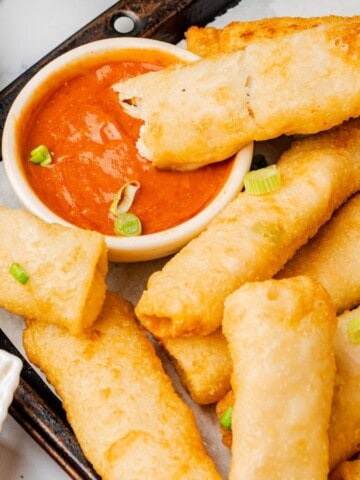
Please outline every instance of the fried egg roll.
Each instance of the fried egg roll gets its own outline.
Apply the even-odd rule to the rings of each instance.
[[[234,393],[234,404],[232,416],[232,431],[233,435],[232,456],[229,479],[265,480],[302,479],[326,480],[328,472],[328,428],[333,391],[335,371],[333,336],[336,326],[336,315],[327,292],[316,282],[309,277],[297,277],[289,279],[247,283],[226,299],[223,327],[228,342],[233,363],[232,385]]]
[[[334,347],[336,367],[336,373],[329,429],[329,463],[332,470],[331,480],[347,478],[344,472],[353,472],[355,464],[348,465],[346,461],[360,450],[360,344],[353,343],[349,340],[347,331],[349,323],[352,319],[360,317],[360,307],[352,311],[348,311],[338,316],[337,326],[334,338]],[[217,404],[216,410],[219,421],[227,407],[232,407],[234,403],[234,394],[231,389]],[[230,449],[232,442],[232,430],[220,427],[223,444]]]
[[[42,370],[61,398],[69,421],[85,454],[101,477],[107,480],[170,479],[221,479],[205,450],[193,414],[176,393],[169,378],[165,373],[152,345],[145,332],[136,322],[132,306],[118,295],[108,292],[102,312],[96,322],[85,332],[77,336],[60,327],[33,320],[28,322],[23,338],[25,350],[30,360]]]
[[[335,209],[360,188],[360,123],[357,119],[333,130],[297,141],[276,164],[281,176],[281,187],[275,191],[260,196],[242,192],[209,224],[208,228],[167,262],[164,268],[151,276],[136,308],[136,313],[142,324],[157,337],[163,338],[180,336],[186,334],[205,335],[220,327],[223,313],[223,304],[226,297],[244,283],[248,281],[264,280],[273,277],[301,246],[305,244],[331,216]]]
[[[345,21],[317,25],[312,28],[250,43],[243,50],[206,57],[187,65],[181,65],[142,75],[120,82],[112,87],[119,93],[119,101],[127,113],[144,121],[137,144],[139,153],[159,168],[189,170],[230,157],[252,141],[264,141],[285,134],[311,134],[326,130],[360,114],[360,23]]]
[[[328,292],[331,297],[337,312],[341,313],[360,304],[360,258],[356,254],[360,249],[360,194],[356,194],[335,212],[332,218],[323,226],[312,240],[296,252],[294,256],[276,276],[282,278],[300,275],[309,275],[317,279]]]
[[[309,242],[299,249],[275,277],[282,278],[301,275],[308,275],[319,281],[328,292],[338,314],[342,313],[360,303],[360,266],[356,253],[360,248],[360,194],[356,194],[337,210],[332,217]],[[163,344],[170,354],[184,386],[197,403],[204,404],[218,402],[230,388],[231,361],[226,340],[219,329],[212,333],[204,336],[179,337],[163,340]],[[221,429],[225,437],[229,437],[229,431]]]
[[[331,15],[328,16],[314,17],[307,18],[301,17],[275,17],[256,20],[245,22],[236,21],[232,22],[221,29],[213,27],[204,27],[192,26],[185,32],[185,36],[187,43],[187,49],[201,57],[223,53],[232,52],[243,49],[250,43],[265,39],[274,39],[287,34],[316,27],[320,25],[332,23],[348,23],[359,22],[360,16],[347,17]]]
[[[164,339],[162,343],[169,354],[183,384],[189,393],[191,397],[196,403],[204,405],[214,403],[224,396],[230,387],[230,377],[232,369],[232,365],[227,343],[220,329],[219,329],[205,336],[196,336],[180,337]]]
[[[53,323],[67,328],[74,333],[78,333],[93,323],[100,311],[105,298],[106,285],[105,280],[108,266],[107,259],[107,248],[103,235],[96,232],[62,226],[57,224],[47,224],[27,211],[0,206],[0,305],[12,313],[27,317],[34,317],[40,320]],[[21,283],[18,278],[11,275],[10,270],[13,265],[28,277],[27,283]]]
[[[348,333],[349,325],[356,318],[360,318],[360,306],[354,310],[346,312],[338,317],[338,325],[334,341],[335,355],[337,371],[333,403],[329,429],[330,451],[330,468],[332,469],[342,462],[349,459],[360,450],[360,343],[353,343],[350,339]]]

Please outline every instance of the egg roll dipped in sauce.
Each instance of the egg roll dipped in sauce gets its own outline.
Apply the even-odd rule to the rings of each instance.
[[[358,67],[360,56],[360,22],[349,21],[345,16],[342,21],[315,24],[312,28],[292,32],[274,37],[252,41],[242,49],[232,52],[209,56],[189,65],[150,73],[117,83],[114,88],[119,94],[119,100],[129,114],[144,121],[137,144],[139,153],[162,169],[189,170],[226,159],[251,142],[269,140],[284,134],[312,134],[329,129],[349,119],[360,115],[360,73]]]

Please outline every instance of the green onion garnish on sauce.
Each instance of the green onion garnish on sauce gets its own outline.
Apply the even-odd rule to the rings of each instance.
[[[347,330],[349,341],[356,344],[360,343],[360,315],[359,315],[350,319]]]
[[[142,226],[140,221],[138,217],[131,213],[123,213],[118,215],[115,221],[115,233],[119,235],[126,236],[136,236],[141,235],[142,230]]]
[[[136,193],[140,186],[140,183],[137,181],[130,181],[123,185],[115,196],[113,201],[110,207],[110,213],[115,216],[118,216],[119,214],[127,212],[131,207],[134,201]]]
[[[30,152],[30,162],[41,165],[41,166],[45,166],[51,163],[52,162],[52,158],[50,153],[48,149],[45,145],[40,145],[34,149]]]
[[[232,425],[232,414],[233,408],[234,407],[230,406],[228,407],[227,407],[220,419],[219,421],[222,426],[227,429],[231,429]]]
[[[245,191],[250,194],[259,195],[269,193],[276,190],[280,187],[280,174],[275,165],[270,165],[270,166],[256,170],[248,171],[244,178]]]
[[[22,284],[26,284],[29,279],[29,276],[24,269],[19,263],[14,262],[10,267],[9,272],[16,280]]]

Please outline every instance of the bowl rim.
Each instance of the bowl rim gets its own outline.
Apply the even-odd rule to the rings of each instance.
[[[180,60],[190,62],[198,60],[200,57],[181,47],[159,40],[134,37],[113,38],[98,40],[84,44],[66,52],[52,60],[38,71],[25,85],[18,94],[10,108],[3,128],[2,151],[5,171],[9,181],[16,195],[25,208],[48,223],[57,223],[70,227],[76,226],[56,214],[41,201],[31,187],[21,169],[20,160],[16,154],[16,142],[15,129],[16,123],[23,110],[31,101],[36,91],[46,80],[69,64],[78,62],[84,55],[95,58],[108,51],[139,49],[156,50],[172,54]],[[132,237],[125,237],[104,235],[108,248],[110,261],[130,262],[156,259],[174,253],[200,233],[225,205],[231,201],[242,188],[242,178],[250,168],[253,149],[253,144],[249,144],[241,150],[235,158],[233,166],[225,183],[211,202],[195,216],[184,222],[169,229],[156,233]]]

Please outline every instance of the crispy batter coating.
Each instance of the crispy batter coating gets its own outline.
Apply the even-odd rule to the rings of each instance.
[[[328,16],[306,18],[302,17],[274,17],[245,22],[231,22],[222,29],[218,29],[213,27],[201,27],[193,26],[188,29],[185,34],[187,42],[187,49],[202,57],[222,53],[232,52],[243,49],[249,44],[255,41],[266,39],[275,39],[281,36],[316,27],[320,25],[346,22],[350,23],[359,22],[360,16],[347,17],[330,15]]]
[[[300,275],[309,275],[318,280],[329,293],[338,314],[360,304],[360,258],[357,254],[360,249],[360,194],[357,194],[346,202],[320,230],[314,238],[300,249],[278,274],[276,278],[283,278]]]
[[[360,304],[360,267],[356,253],[360,248],[360,193],[352,197],[336,211],[332,217],[318,232],[311,240],[297,251],[293,258],[289,260],[275,278],[284,278],[300,275],[308,275],[319,281],[328,292],[338,314]],[[224,410],[227,403],[223,396],[230,388],[231,363],[226,339],[218,328],[215,332],[204,336],[176,337],[172,339],[164,339],[163,344],[170,354],[184,386],[186,387],[194,401],[203,404],[221,401],[220,405],[224,405]],[[227,447],[231,441],[231,431],[221,428],[224,443]]]
[[[338,317],[338,326],[334,341],[335,355],[337,371],[333,403],[329,429],[330,451],[330,468],[332,469],[343,461],[348,460],[360,450],[360,344],[353,343],[349,340],[347,331],[349,322],[352,318],[360,316],[360,306],[357,309],[346,312]]]
[[[354,459],[356,460],[342,462],[336,470],[329,475],[329,480],[360,480],[360,459]]]
[[[223,325],[224,333],[228,341],[233,365],[232,385],[234,393],[234,404],[232,416],[232,459],[229,479],[265,480],[304,479],[326,480],[328,472],[328,429],[335,374],[335,365],[333,347],[333,337],[336,326],[336,315],[327,292],[316,282],[309,277],[296,277],[288,279],[246,283],[226,299]]]
[[[210,56],[193,63],[138,76],[116,84],[113,88],[119,92],[119,100],[128,113],[143,120],[138,146],[140,154],[151,161],[159,168],[189,170],[230,157],[252,141],[264,141],[285,134],[310,134],[329,129],[352,117],[360,117],[360,22],[345,20],[321,24],[311,28],[268,39],[253,41],[242,50]]]
[[[359,468],[360,462],[348,462],[359,450],[360,440],[360,344],[354,344],[349,340],[347,332],[348,323],[351,319],[360,315],[360,306],[352,311],[348,311],[338,316],[337,326],[334,338],[334,345],[336,368],[336,373],[329,429],[329,463],[332,470],[330,478],[334,480],[356,480],[360,472]],[[216,411],[219,420],[228,406],[234,406],[234,393],[231,389],[217,404]],[[230,449],[232,444],[232,431],[220,427],[223,444]]]
[[[35,320],[29,321],[24,334],[24,347],[30,360],[42,369],[62,399],[70,423],[86,456],[104,480],[176,479],[202,480],[221,479],[211,459],[206,453],[192,413],[175,392],[170,379],[165,373],[152,345],[145,332],[136,322],[131,305],[114,293],[108,293],[102,312],[93,326],[81,335],[73,336],[67,330]]]
[[[81,331],[93,323],[100,311],[105,298],[105,277],[108,269],[106,244],[103,235],[93,231],[88,231],[77,228],[70,228],[55,224],[47,224],[30,213],[23,210],[9,209],[0,205],[0,305],[13,313],[63,326],[75,333]],[[9,269],[13,262],[20,264],[30,277],[25,285],[18,282],[9,273]]]
[[[188,336],[164,339],[162,343],[165,348],[168,352],[181,379],[182,383],[186,388],[194,401],[199,404],[208,404],[215,403],[218,399],[223,397],[230,387],[230,378],[232,369],[232,365],[227,343],[220,329],[219,329],[205,336]]]
[[[339,128],[298,141],[285,153],[277,164],[281,175],[281,187],[274,192],[263,195],[253,195],[243,192],[225,208],[200,236],[193,240],[169,261],[161,271],[156,272],[150,277],[147,288],[142,295],[136,309],[137,316],[146,328],[159,338],[180,336],[185,334],[206,335],[221,326],[224,299],[233,291],[247,281],[265,280],[273,277],[301,246],[305,244],[331,216],[335,209],[360,188],[360,121],[356,120],[343,125]]]

